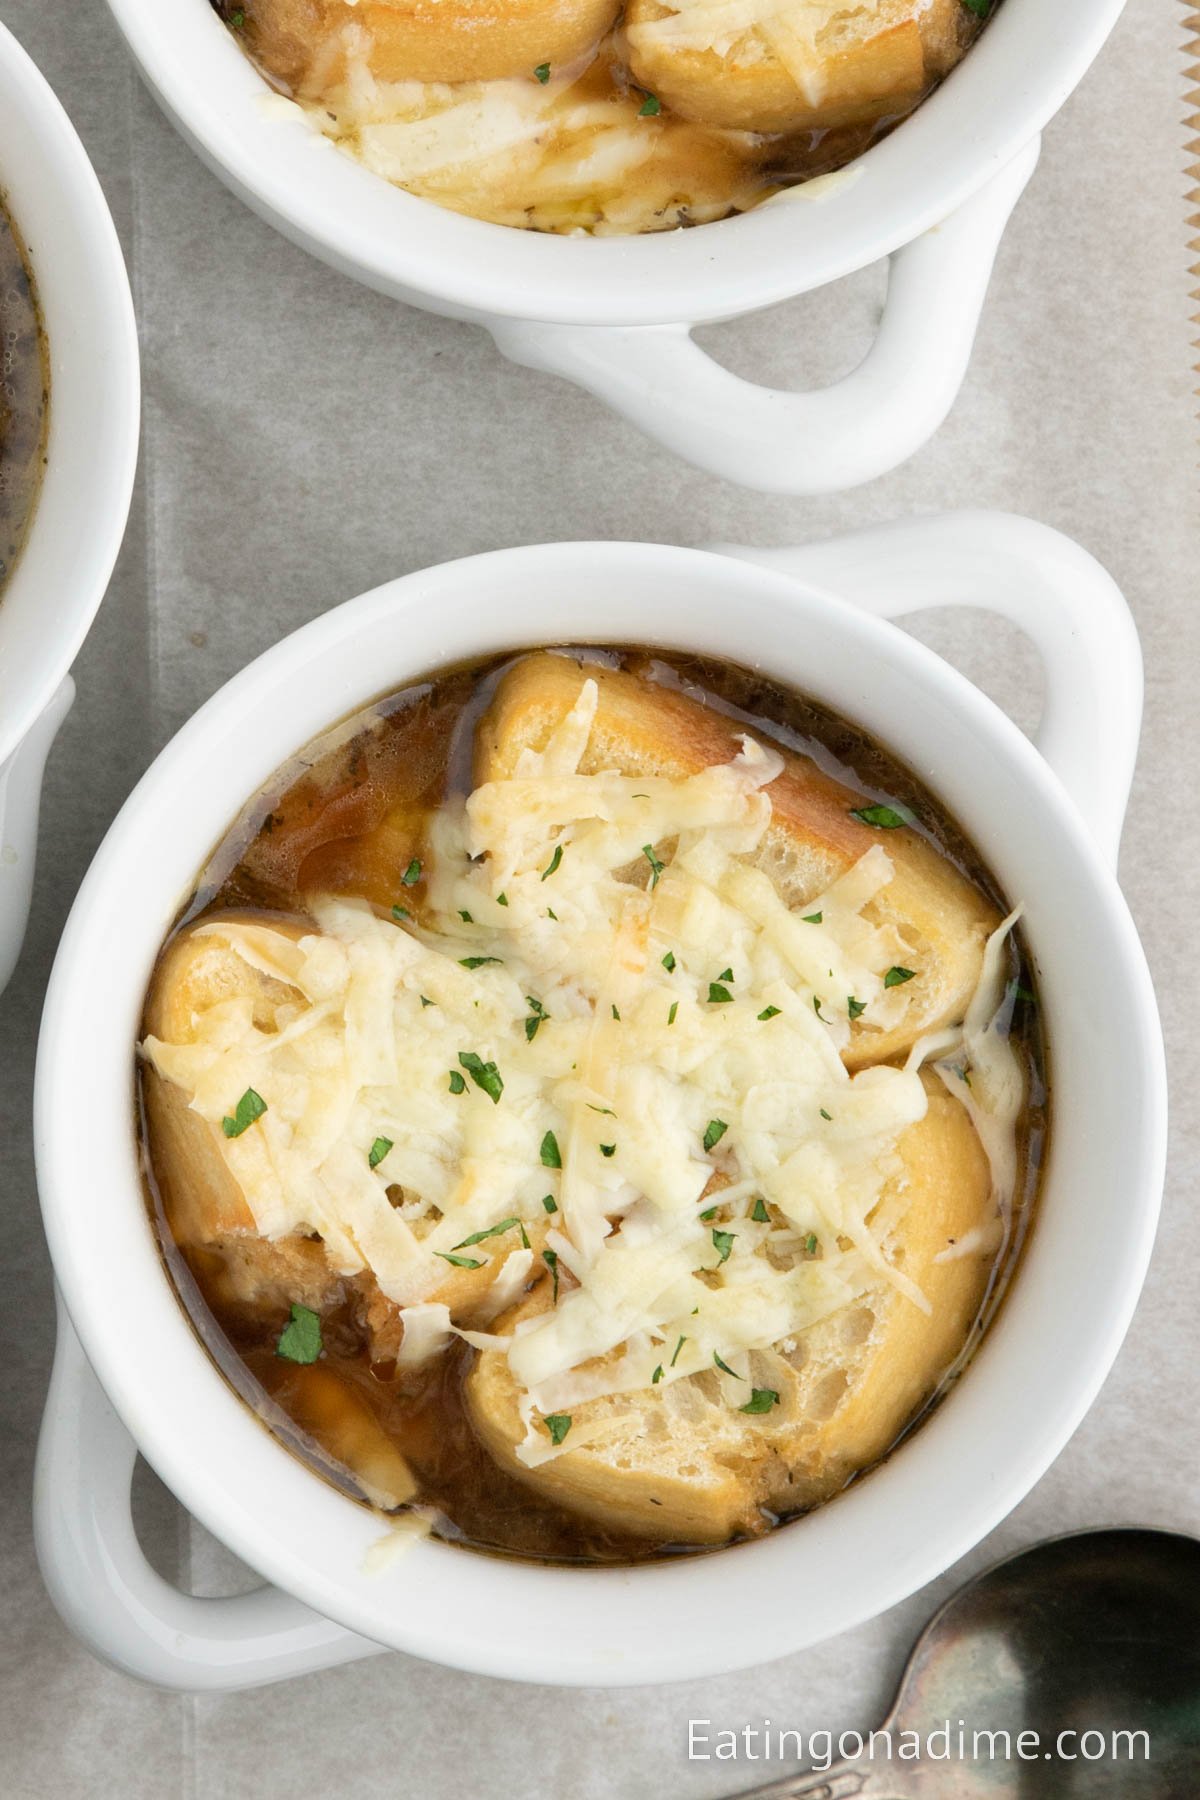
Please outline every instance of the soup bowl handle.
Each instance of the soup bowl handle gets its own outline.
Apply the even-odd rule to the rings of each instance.
[[[499,350],[512,361],[566,378],[588,390],[674,453],[710,473],[761,491],[808,495],[851,489],[901,464],[934,434],[948,413],[963,382],[1000,237],[1038,159],[1037,137],[948,218],[892,253],[883,318],[872,347],[857,368],[832,386],[806,393],[772,389],[743,379],[720,365],[692,339],[690,325],[614,327],[551,324],[510,319],[486,321]]]
[[[46,760],[59,729],[74,701],[75,689],[72,679],[66,676],[0,771],[0,994],[4,990],[18,960],[31,905],[41,790]]]
[[[1068,792],[1105,859],[1115,868],[1140,734],[1143,686],[1141,648],[1129,606],[1110,575],[1072,539],[1034,520],[998,512],[963,511],[872,528],[830,542],[783,549],[712,546],[724,553],[782,571],[824,588],[881,618],[896,619],[923,610],[952,606],[983,609],[1006,618],[1030,637],[1045,672],[1045,700],[1035,743]]]
[[[289,1594],[268,1585],[236,1596],[206,1598],[180,1592],[151,1567],[136,1537],[131,1510],[131,1482],[138,1449],[94,1374],[59,1295],[57,1348],[35,1467],[34,1512],[37,1553],[44,1580],[60,1616],[95,1655],[128,1674],[157,1686],[190,1691],[237,1691],[378,1654],[382,1647],[322,1617]]]

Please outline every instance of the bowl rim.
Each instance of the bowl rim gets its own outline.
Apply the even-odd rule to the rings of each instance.
[[[47,1235],[66,1306],[100,1381],[141,1449],[183,1503],[245,1561],[328,1617],[374,1641],[479,1673],[546,1682],[620,1685],[703,1676],[788,1654],[880,1612],[934,1577],[986,1535],[1034,1485],[1085,1414],[1116,1355],[1140,1291],[1153,1240],[1165,1153],[1165,1083],[1156,1008],[1144,957],[1121,892],[1065,792],[1029,742],[995,706],[923,645],[818,586],[707,552],[601,541],[489,552],[399,578],[321,616],[269,649],[209,699],[159,755],[112,826],[77,896],[49,985],[35,1079],[35,1150]],[[642,624],[655,603],[688,620],[684,642],[745,662],[746,629],[785,617],[798,643],[814,637],[852,673],[837,677],[871,706],[871,683],[914,717],[912,743],[951,723],[945,771],[972,755],[1008,801],[990,829],[1054,849],[1053,893],[1074,894],[1085,910],[1063,940],[1104,958],[1104,989],[1087,996],[1127,1081],[1120,1131],[1097,1165],[1112,1191],[1112,1230],[1080,1230],[1045,1198],[1020,1280],[956,1391],[883,1467],[804,1521],[714,1556],[629,1570],[536,1568],[422,1543],[383,1579],[362,1566],[381,1524],[306,1469],[253,1419],[210,1361],[163,1276],[140,1193],[121,1043],[131,1044],[154,951],[186,888],[210,847],[212,819],[228,824],[262,776],[312,737],[315,716],[327,725],[380,691],[454,660],[465,630],[484,652],[565,638],[497,616],[494,595],[519,587],[537,618],[552,618],[568,578],[586,592],[617,595],[617,627],[571,634],[571,641],[674,643],[681,635]],[[128,893],[138,858],[158,853],[181,780],[195,803],[181,829],[190,846],[142,882],[141,912],[161,925],[150,954],[130,948]],[[1064,1066],[1067,1100],[1058,1102],[1045,1195],[1071,1187],[1060,1108],[1081,1106],[1075,1056]],[[1065,1321],[1052,1384],[1046,1380],[1046,1346],[1022,1337],[1016,1314],[1036,1306],[1043,1326],[1061,1300]],[[79,1139],[92,1143],[86,1209],[77,1201]],[[1013,1386],[1039,1394],[1038,1415],[1013,1422]],[[1071,1292],[1060,1298],[1063,1231],[1085,1265],[1071,1261]],[[1062,977],[1042,969],[1047,1008],[1063,1005]],[[778,1602],[803,1574],[804,1613]],[[849,1592],[830,1592],[833,1565],[851,1569]],[[423,628],[430,653],[413,656],[408,638]],[[783,650],[757,660],[779,679]],[[105,999],[118,963],[116,1010]],[[1072,1153],[1092,1142],[1076,1124]],[[655,1621],[675,1621],[668,1646]]]
[[[148,83],[189,141],[235,192],[288,236],[343,271],[387,293],[468,317],[525,318],[564,324],[656,325],[717,320],[776,303],[864,267],[943,220],[1016,155],[1051,118],[1081,79],[1120,15],[1125,0],[1066,0],[1049,15],[1038,0],[1005,0],[961,65],[903,126],[852,165],[853,176],[823,185],[806,198],[804,187],[741,216],[691,229],[623,238],[554,237],[483,223],[403,192],[336,152],[315,156],[308,124],[262,105],[268,89],[206,0],[107,0]]]
[[[135,476],[140,422],[140,380],[136,320],[123,255],[99,180],[61,103],[16,38],[0,23],[0,181],[32,269],[45,335],[50,368],[46,465],[26,535],[0,600],[0,768],[50,701],[82,644],[106,590],[125,531]],[[54,597],[49,629],[47,594]]]

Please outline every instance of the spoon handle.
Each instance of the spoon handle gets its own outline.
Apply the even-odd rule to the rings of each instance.
[[[766,1785],[740,1792],[730,1800],[915,1800],[915,1794],[902,1795],[891,1784],[891,1776],[886,1790],[878,1784],[880,1779],[879,1773],[864,1769],[853,1761],[842,1761],[821,1772],[811,1772],[782,1778]]]

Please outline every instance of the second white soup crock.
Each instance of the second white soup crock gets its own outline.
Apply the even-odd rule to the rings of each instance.
[[[714,1674],[798,1651],[887,1608],[971,1549],[1029,1491],[1079,1423],[1119,1349],[1144,1276],[1157,1216],[1165,1147],[1161,1036],[1145,960],[1112,870],[1141,718],[1140,656],[1131,618],[1113,583],[1078,546],[1037,524],[994,514],[958,514],[864,533],[797,551],[749,557],[632,543],[550,544],[481,555],[409,575],[328,612],[265,653],[199,710],[152,765],[103,842],[71,913],[50,985],[38,1057],[35,1132],[40,1195],[62,1301],[60,1344],[39,1457],[35,1511],[42,1569],[62,1615],[96,1652],[145,1679],[184,1688],[241,1688],[392,1647],[463,1669],[525,1681],[599,1685],[654,1683]],[[1039,1213],[1011,1294],[963,1378],[932,1417],[881,1466],[825,1507],[762,1538],[708,1555],[628,1568],[533,1566],[424,1540],[383,1568],[372,1554],[385,1522],[317,1478],[261,1427],[208,1358],[166,1278],[143,1197],[132,1100],[134,1043],[155,954],[210,849],[255,790],[313,736],[381,693],[465,658],[564,641],[673,647],[755,666],[866,728],[916,771],[968,831],[1011,900],[1023,903],[1051,1058],[1053,1125]],[[990,607],[1025,629],[1043,655],[1048,691],[1039,750],[962,675],[888,621],[942,604]],[[132,1533],[128,1486],[137,1449],[196,1517],[272,1585],[238,1598],[200,1600],[177,1592],[148,1567]]]

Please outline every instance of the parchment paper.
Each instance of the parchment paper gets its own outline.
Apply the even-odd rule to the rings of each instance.
[[[577,389],[505,364],[482,332],[403,309],[328,271],[259,222],[198,163],[139,86],[101,0],[0,0],[0,11],[61,93],[100,172],[132,263],[147,391],[143,464],[128,540],[108,599],[76,667],[80,697],[50,760],[34,921],[21,967],[0,1008],[0,1148],[3,1485],[0,1508],[0,1784],[6,1799],[289,1800],[292,1795],[421,1796],[423,1800],[685,1800],[731,1792],[787,1766],[687,1761],[688,1719],[840,1730],[876,1722],[919,1624],[961,1580],[1005,1551],[1075,1526],[1117,1522],[1200,1529],[1196,1269],[1200,1264],[1195,910],[1200,874],[1196,813],[1198,625],[1196,449],[1182,11],[1162,0],[1134,0],[1094,72],[1048,132],[1041,166],[1006,235],[967,383],[948,425],[905,469],[854,494],[810,503],[749,495],[671,461]],[[258,651],[331,604],[409,568],[495,545],[578,536],[787,543],[894,516],[962,504],[1027,511],[1075,535],[1115,572],[1139,618],[1147,664],[1147,723],[1124,847],[1123,876],[1157,976],[1175,1079],[1172,1163],[1159,1248],[1136,1322],[1114,1374],[1071,1446],[1008,1523],[942,1580],[885,1616],[814,1651],[738,1677],[649,1690],[561,1692],[460,1676],[396,1655],[236,1698],[187,1699],[146,1690],[94,1663],[53,1615],[34,1566],[29,1517],[31,1462],[52,1347],[51,1283],[33,1189],[29,1118],[36,1022],[55,943],[77,883],[110,818],[154,753],[199,703]],[[738,371],[796,386],[832,376],[859,357],[879,312],[879,269],[818,295],[702,335]],[[914,627],[1030,726],[1037,719],[1037,675],[1027,644],[983,620],[918,619]],[[149,1477],[137,1492],[144,1539],[163,1572],[206,1593],[248,1580]]]

